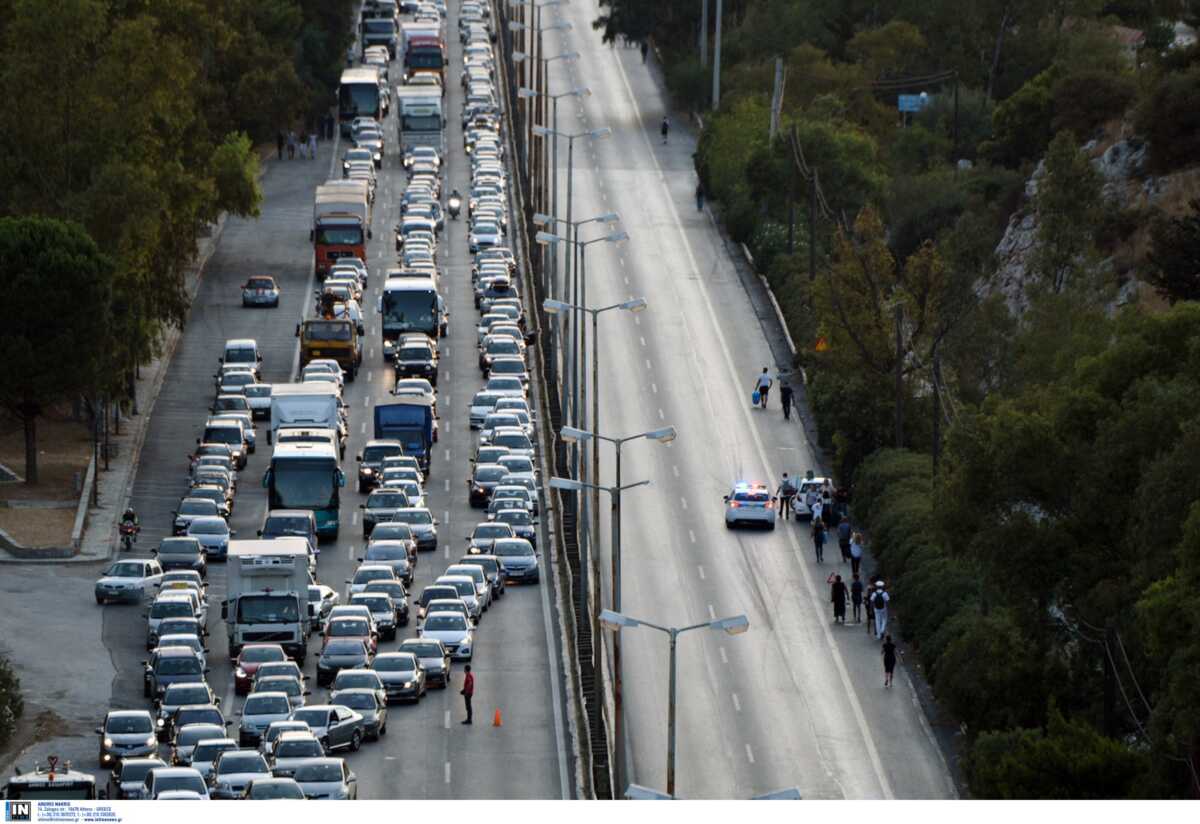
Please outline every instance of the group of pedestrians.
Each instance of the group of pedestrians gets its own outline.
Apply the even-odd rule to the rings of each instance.
[[[277,134],[277,151],[279,160],[284,160],[285,149],[288,160],[295,159],[298,153],[301,158],[313,159],[317,158],[317,148],[318,140],[322,133],[325,139],[332,139],[335,122],[333,114],[327,114],[321,120],[317,128],[309,129],[303,129],[299,134],[293,129],[284,130],[280,129]]]
[[[767,408],[769,393],[774,384],[774,380],[770,376],[768,367],[763,366],[761,373],[756,377],[753,393],[758,397],[756,403],[763,409]],[[794,397],[794,390],[784,374],[779,376],[781,403],[785,420],[790,420]],[[703,189],[702,184],[697,187],[697,201],[698,209],[703,209]]]

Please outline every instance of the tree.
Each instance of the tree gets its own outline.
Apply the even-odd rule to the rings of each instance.
[[[46,218],[0,218],[0,255],[6,314],[6,334],[0,337],[0,359],[6,366],[0,379],[0,402],[23,421],[25,429],[26,480],[30,485],[38,482],[36,420],[50,404],[75,397],[92,389],[105,364],[114,266],[79,225]]]
[[[1135,121],[1136,129],[1149,141],[1152,170],[1158,173],[1169,172],[1192,163],[1200,153],[1200,65],[1194,65],[1185,71],[1168,73],[1155,85],[1136,112]]]
[[[1061,294],[1070,282],[1083,286],[1084,276],[1090,274],[1094,260],[1094,238],[1100,215],[1101,183],[1098,175],[1070,132],[1060,131],[1051,142],[1045,158],[1045,172],[1039,184],[1035,201],[1038,217],[1037,246],[1033,256],[1033,268],[1050,290]]]
[[[1148,257],[1151,267],[1146,276],[1147,281],[1172,305],[1179,301],[1200,301],[1200,199],[1192,199],[1189,204],[1190,210],[1187,214],[1177,217],[1159,216],[1151,225],[1152,247]]]

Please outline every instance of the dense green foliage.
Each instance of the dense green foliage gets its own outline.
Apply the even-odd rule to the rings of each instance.
[[[1155,211],[1110,200],[1083,144],[1105,147],[1121,136],[1147,139],[1154,173],[1172,172],[1200,158],[1200,47],[1174,48],[1171,23],[1200,19],[1200,6],[1175,0],[979,0],[731,0],[725,3],[720,108],[711,111],[711,65],[699,65],[700,5],[692,0],[602,0],[598,26],[608,38],[653,42],[666,61],[665,74],[676,103],[704,113],[696,170],[732,239],[746,244],[776,294],[805,367],[809,400],[835,475],[853,481],[856,517],[869,528],[874,552],[941,703],[967,726],[967,775],[976,796],[1001,798],[1189,796],[1200,792],[1200,609],[1191,595],[1200,585],[1200,307],[1200,227],[1195,214],[1153,218],[1150,282],[1176,306],[1162,317],[1112,309],[1117,287]],[[997,245],[1009,224],[1035,219],[1020,300],[995,288]],[[768,134],[776,57],[788,68],[777,132]],[[929,95],[920,113],[899,114],[898,93]],[[1105,662],[1111,654],[1120,687],[1105,702]],[[1026,183],[1042,160],[1045,165],[1025,198]],[[1141,29],[1145,44],[1131,47],[1130,30]],[[810,235],[810,196],[820,193]]]
[[[6,747],[24,711],[24,704],[20,689],[20,681],[8,659],[0,657],[0,748]]]
[[[102,293],[75,293],[67,304],[111,321],[101,360],[86,359],[92,392],[122,398],[136,365],[153,356],[165,325],[181,325],[189,308],[183,279],[201,232],[221,214],[256,215],[259,203],[257,143],[273,138],[277,130],[313,121],[327,109],[353,25],[353,0],[0,0],[0,87],[10,116],[0,119],[0,216],[40,215],[79,223],[115,268]],[[13,291],[17,272],[6,266],[4,286]],[[69,394],[85,389],[73,380],[64,383]],[[57,368],[56,360],[42,358],[43,370]]]

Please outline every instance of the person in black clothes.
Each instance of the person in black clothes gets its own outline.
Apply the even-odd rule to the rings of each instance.
[[[835,622],[845,624],[847,588],[840,575],[832,574],[827,582],[831,583],[831,598],[833,605]]]
[[[792,407],[793,397],[793,390],[789,383],[781,382],[781,401],[785,420],[790,420],[790,415]]]
[[[864,591],[863,585],[858,574],[853,574],[853,580],[850,587],[850,594],[853,613],[853,619],[855,623],[861,623],[861,613]]]
[[[283,160],[283,154],[286,142],[286,134],[280,129],[277,134],[277,145],[278,159]]]
[[[885,675],[885,680],[884,684],[885,688],[890,688],[892,684],[894,670],[896,663],[896,647],[889,633],[885,638],[881,651],[883,659]]]

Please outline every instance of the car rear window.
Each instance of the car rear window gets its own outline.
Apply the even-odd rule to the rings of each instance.
[[[749,502],[764,503],[770,500],[770,495],[765,492],[737,492],[734,497],[735,501]]]

